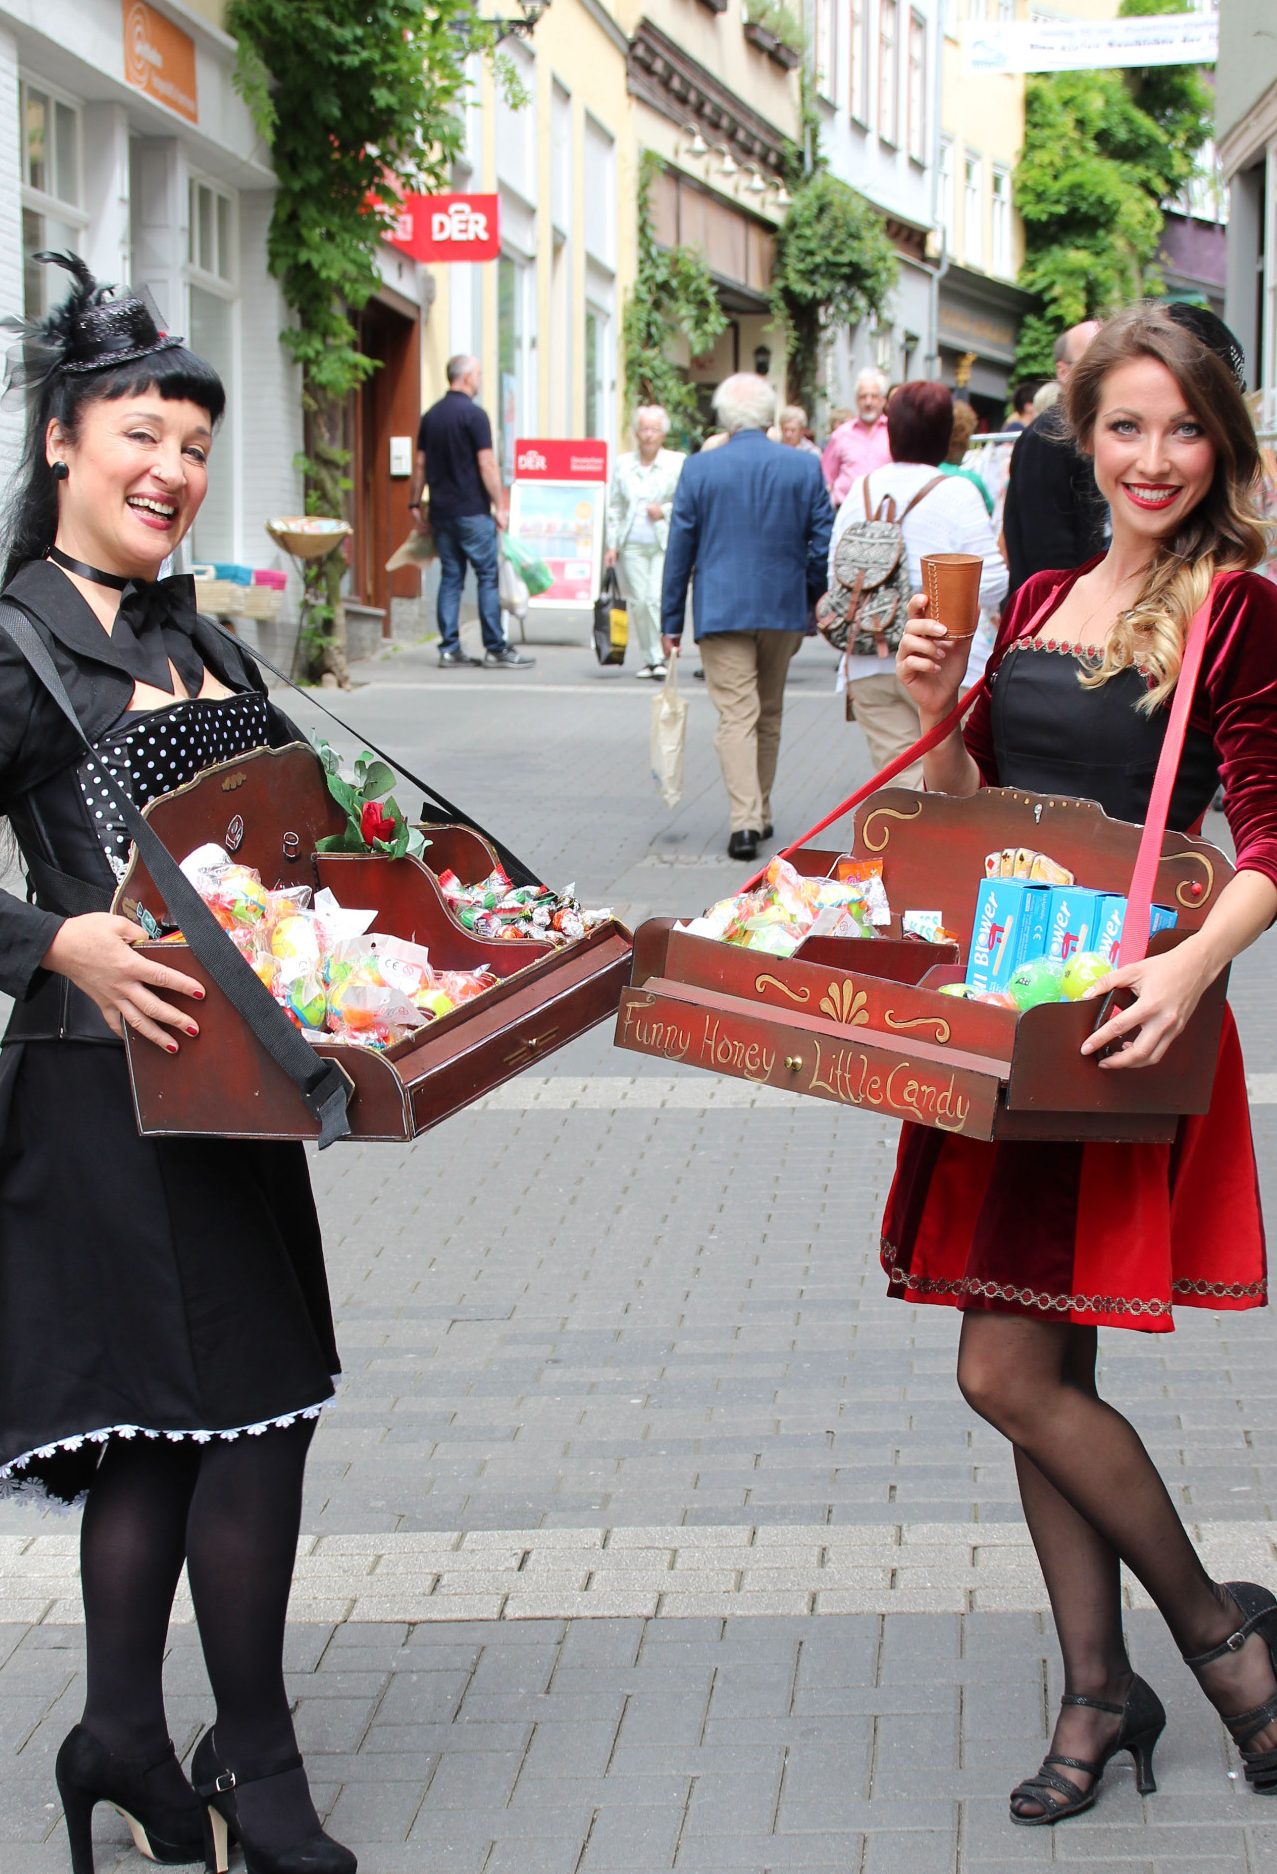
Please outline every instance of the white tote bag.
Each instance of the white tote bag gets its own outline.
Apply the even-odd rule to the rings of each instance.
[[[668,809],[678,805],[683,789],[683,770],[688,704],[679,694],[677,685],[678,655],[676,651],[669,659],[667,676],[660,690],[652,697],[650,743],[652,773],[663,802]]]

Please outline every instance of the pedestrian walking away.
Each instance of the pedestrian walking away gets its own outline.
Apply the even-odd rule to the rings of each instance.
[[[1002,520],[1011,598],[1034,572],[1074,568],[1103,549],[1105,538],[1105,513],[1089,458],[1076,449],[1061,409],[1053,405],[1046,407],[1017,439],[1009,466]],[[1073,369],[1099,328],[1095,321],[1086,321],[1067,330],[1055,344],[1056,384],[1063,390]]]
[[[892,456],[885,415],[887,396],[887,380],[882,372],[869,366],[859,374],[855,388],[856,414],[837,427],[826,445],[822,458],[822,468],[834,508],[839,506],[856,478],[890,461]]]
[[[839,540],[849,526],[890,510],[897,518],[903,538],[910,587],[915,594],[922,588],[921,558],[930,553],[961,552],[981,557],[980,606],[993,611],[1002,603],[1007,583],[1006,566],[998,550],[981,495],[968,479],[941,474],[953,427],[952,397],[946,385],[929,380],[901,384],[888,405],[887,422],[894,461],[853,483],[835,519],[830,550],[829,585],[834,588],[834,564]],[[871,650],[856,651],[851,642],[839,668],[839,684],[846,689],[849,712],[864,734],[875,769],[880,769],[919,740],[920,730],[917,702],[898,676],[894,655],[904,624],[904,619]],[[919,786],[922,764],[915,763],[899,775],[899,785]]]
[[[785,680],[791,658],[803,640],[812,598],[823,590],[832,513],[816,457],[771,442],[765,433],[775,417],[775,394],[765,379],[748,372],[725,379],[714,395],[715,416],[729,437],[724,447],[692,457],[683,468],[674,499],[662,591],[663,650],[668,658],[681,644],[688,584],[692,584],[694,633],[718,722],[715,741],[729,802],[731,857],[753,859],[760,841],[773,835],[771,795],[778,761]]]
[[[440,667],[529,668],[536,660],[507,643],[499,599],[498,534],[508,526],[508,502],[496,461],[489,418],[475,400],[481,383],[478,359],[459,353],[447,362],[448,391],[421,416],[409,510],[419,527],[428,523],[433,533],[440,567],[437,607]],[[459,633],[460,605],[467,566],[474,571],[484,655],[480,660],[462,650]],[[421,499],[428,489],[428,507]]]
[[[639,656],[638,676],[649,680],[666,676],[660,629],[661,585],[673,496],[685,458],[682,453],[662,446],[669,429],[669,417],[660,405],[639,407],[634,418],[635,449],[618,455],[608,498],[605,564],[617,570]]]
[[[198,981],[137,951],[138,926],[104,909],[130,850],[104,771],[143,805],[228,755],[303,739],[269,701],[254,668],[224,632],[196,615],[192,580],[157,576],[190,529],[205,497],[225,395],[216,374],[131,294],[106,299],[75,257],[42,255],[74,272],[73,292],[49,319],[21,328],[15,375],[28,389],[27,451],[8,510],[4,591],[50,654],[94,752],[86,751],[7,633],[0,633],[0,800],[33,887],[27,899],[0,893],[0,988],[15,998],[0,1063],[0,1498],[84,1507],[81,1548],[87,1687],[84,1713],[59,1750],[55,1771],[76,1874],[93,1874],[92,1808],[103,1801],[123,1811],[143,1852],[160,1861],[225,1863],[227,1837],[238,1836],[252,1874],[354,1874],[355,1856],[322,1833],[295,1740],[281,1657],[308,1444],[338,1367],[319,1232],[301,1145],[138,1136],[121,1036],[127,1024],[135,1046],[199,1050]],[[194,1790],[173,1753],[161,1682],[171,1606],[185,1564],[216,1711],[192,1759]]]
[[[1182,1120],[1173,1144],[981,1143],[906,1124],[883,1227],[881,1256],[893,1297],[962,1309],[957,1381],[969,1404],[1012,1443],[1023,1511],[1042,1568],[1063,1659],[1065,1694],[1046,1761],[1011,1792],[1011,1821],[1051,1826],[1092,1806],[1111,1757],[1130,1752],[1142,1794],[1154,1790],[1153,1753],[1166,1718],[1158,1696],[1134,1671],[1122,1629],[1122,1564],[1142,1583],[1239,1748],[1246,1778],[1257,1791],[1277,1791],[1277,1599],[1266,1586],[1209,1577],[1136,1430],[1096,1389],[1097,1329],[1171,1330],[1174,1304],[1241,1311],[1266,1305],[1265,1251],[1243,1068],[1235,1027],[1226,1013],[1209,1113]],[[1202,308],[1148,304],[1115,316],[1092,341],[1064,387],[1066,419],[1113,514],[1110,547],[1083,567],[1031,578],[1008,610],[991,659],[992,681],[963,735],[953,732],[924,761],[927,789],[965,796],[988,784],[1091,799],[1121,820],[1143,821],[1191,620],[1206,607],[1206,645],[1171,804],[1170,825],[1184,832],[1205,812],[1221,776],[1238,868],[1199,929],[1170,950],[1115,969],[1091,993],[1124,992],[1120,1006],[1081,1045],[1101,1073],[1133,1076],[1160,1059],[1217,977],[1277,915],[1277,775],[1271,749],[1277,698],[1277,591],[1254,571],[1265,542],[1252,501],[1259,459],[1237,344],[1221,321]],[[898,665],[928,727],[944,720],[963,682],[963,659],[915,598]]]

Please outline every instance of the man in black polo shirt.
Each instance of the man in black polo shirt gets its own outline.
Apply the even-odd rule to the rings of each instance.
[[[422,489],[429,488],[428,515],[440,563],[437,615],[440,638],[439,667],[528,667],[536,661],[507,643],[502,622],[498,586],[498,531],[508,524],[508,505],[494,456],[490,420],[474,400],[480,384],[480,365],[474,356],[458,355],[447,361],[448,391],[420,420],[410,511],[420,526],[427,517],[421,506]],[[459,645],[459,611],[467,564],[475,570],[484,659],[468,656]]]

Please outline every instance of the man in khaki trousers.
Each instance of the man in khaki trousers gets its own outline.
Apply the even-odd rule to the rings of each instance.
[[[725,447],[690,458],[683,468],[672,508],[662,590],[662,644],[668,658],[680,648],[689,582],[692,587],[694,631],[718,725],[715,741],[730,806],[729,856],[750,861],[773,832],[771,798],[779,751],[784,688],[788,665],[806,630],[810,599],[823,591],[833,514],[817,457],[771,442],[765,432],[775,419],[776,399],[763,378],[743,372],[725,380],[714,395],[715,416],[728,438]]]

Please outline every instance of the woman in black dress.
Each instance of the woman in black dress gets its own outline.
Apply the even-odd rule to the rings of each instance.
[[[24,328],[16,366],[29,394],[27,454],[8,514],[4,597],[22,610],[50,651],[95,753],[89,757],[6,633],[0,632],[0,800],[32,884],[26,900],[0,893],[0,986],[16,999],[0,1058],[0,1496],[83,1507],[81,1572],[86,1624],[87,1700],[56,1762],[75,1874],[92,1874],[91,1811],[102,1800],[123,1812],[141,1849],[162,1862],[225,1861],[228,1837],[240,1837],[249,1874],[354,1874],[355,1857],[322,1833],[296,1746],[282,1671],[282,1646],[308,1444],[338,1368],[319,1233],[301,1146],[138,1137],[120,1036],[126,1023],[144,1043],[199,1053],[198,982],[136,952],[137,926],[106,911],[79,911],[84,885],[112,890],[129,848],[100,777],[108,770],[141,806],[219,758],[300,738],[272,706],[250,661],[195,613],[191,580],[157,578],[199,512],[225,393],[213,370],[158,327],[142,300],[103,293],[73,257],[44,256],[72,269],[77,283],[62,308],[41,326]],[[192,1791],[170,1744],[161,1683],[170,1608],[185,1563],[217,1712],[194,1755]]]
[[[1097,1328],[1171,1329],[1173,1304],[1247,1310],[1267,1302],[1264,1244],[1240,1050],[1226,1017],[1210,1113],[1183,1121],[1172,1145],[982,1144],[905,1126],[881,1249],[893,1296],[963,1309],[957,1382],[969,1403],[1011,1441],[1024,1512],[1045,1579],[1063,1657],[1065,1695],[1046,1762],[1011,1793],[1012,1821],[1047,1826],[1091,1806],[1111,1755],[1130,1750],[1142,1792],[1153,1789],[1152,1753],[1166,1718],[1157,1696],[1133,1672],[1123,1636],[1120,1563],[1143,1583],[1240,1748],[1248,1781],[1259,1790],[1277,1790],[1277,1597],[1253,1583],[1215,1583],[1206,1573],[1138,1433],[1095,1389]],[[1113,817],[1143,821],[1190,620],[1208,602],[1206,646],[1169,821],[1183,831],[1200,819],[1222,780],[1238,868],[1199,930],[1170,951],[1115,970],[1093,994],[1124,986],[1134,999],[1082,1045],[1088,1055],[1116,1045],[1095,1071],[1127,1074],[1161,1058],[1210,984],[1277,916],[1277,589],[1251,571],[1264,550],[1252,503],[1259,458],[1234,339],[1211,313],[1181,306],[1136,308],[1107,323],[1071,372],[1066,397],[1073,431],[1113,516],[1108,553],[1074,572],[1037,574],[1008,608],[991,661],[992,685],[963,734],[951,734],[925,761],[931,790],[967,795],[986,783],[1096,799]],[[964,657],[917,602],[897,663],[928,727],[948,715],[960,686]]]

